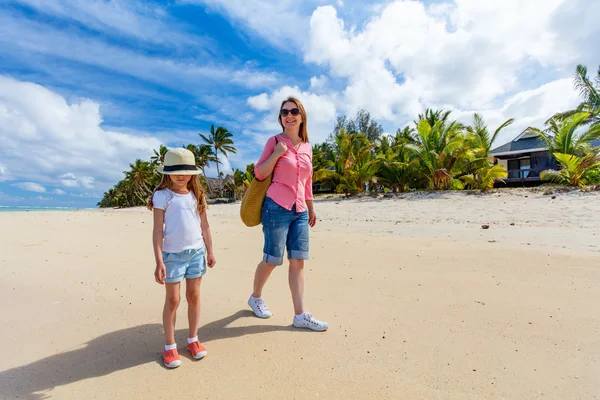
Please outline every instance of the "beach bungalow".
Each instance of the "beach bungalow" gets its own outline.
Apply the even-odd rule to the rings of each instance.
[[[223,191],[223,197],[235,197],[235,194],[232,189],[234,185],[234,179],[232,175],[228,174],[221,180]],[[219,179],[215,178],[206,177],[206,183],[208,187],[208,193],[209,197],[213,198],[218,197],[219,191]]]
[[[510,142],[491,150],[490,155],[494,160],[494,164],[499,164],[504,166],[508,173],[508,177],[503,179],[507,185],[534,185],[542,183],[540,173],[545,170],[551,169],[558,170],[559,167],[555,159],[545,146],[545,142],[538,134],[529,132],[524,132]],[[600,139],[591,143],[593,147],[600,146]]]

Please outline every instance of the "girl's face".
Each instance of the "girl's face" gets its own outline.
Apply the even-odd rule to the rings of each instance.
[[[302,116],[297,106],[294,102],[286,102],[283,106],[280,112],[280,117],[283,125],[285,129],[298,130],[300,125],[303,121]]]
[[[183,188],[187,187],[188,182],[191,180],[192,176],[190,175],[170,175],[171,182],[174,187],[179,188]]]

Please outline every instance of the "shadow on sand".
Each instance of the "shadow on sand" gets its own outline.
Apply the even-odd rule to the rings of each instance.
[[[144,364],[155,362],[163,368],[161,350],[164,345],[162,324],[146,324],[109,333],[98,337],[88,342],[83,348],[54,355],[27,365],[0,372],[1,398],[37,400],[47,398],[42,392],[53,388],[85,379],[97,377]],[[232,315],[199,328],[199,336],[204,344],[215,340],[232,338],[275,331],[290,331],[295,329],[291,326],[259,325],[236,327],[228,327],[229,324],[241,318],[254,317],[250,310],[240,310]],[[187,335],[187,329],[176,330],[176,340],[178,344],[185,343]],[[180,348],[180,353],[183,358],[186,353]]]

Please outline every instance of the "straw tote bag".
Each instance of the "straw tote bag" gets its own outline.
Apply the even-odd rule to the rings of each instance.
[[[271,183],[273,172],[267,177],[261,181],[254,178],[243,196],[240,209],[240,216],[244,224],[249,227],[258,226],[262,221],[262,206],[268,189]],[[275,137],[276,146],[278,142],[277,137]]]

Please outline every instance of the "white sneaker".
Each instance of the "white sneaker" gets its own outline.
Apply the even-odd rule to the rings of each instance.
[[[255,315],[260,318],[268,318],[272,316],[272,314],[264,301],[261,297],[257,298],[250,296],[248,303]]]
[[[327,322],[316,320],[310,313],[306,312],[302,314],[302,318],[298,318],[294,316],[293,326],[297,328],[305,328],[310,329],[314,331],[324,331],[328,329],[328,325]]]

